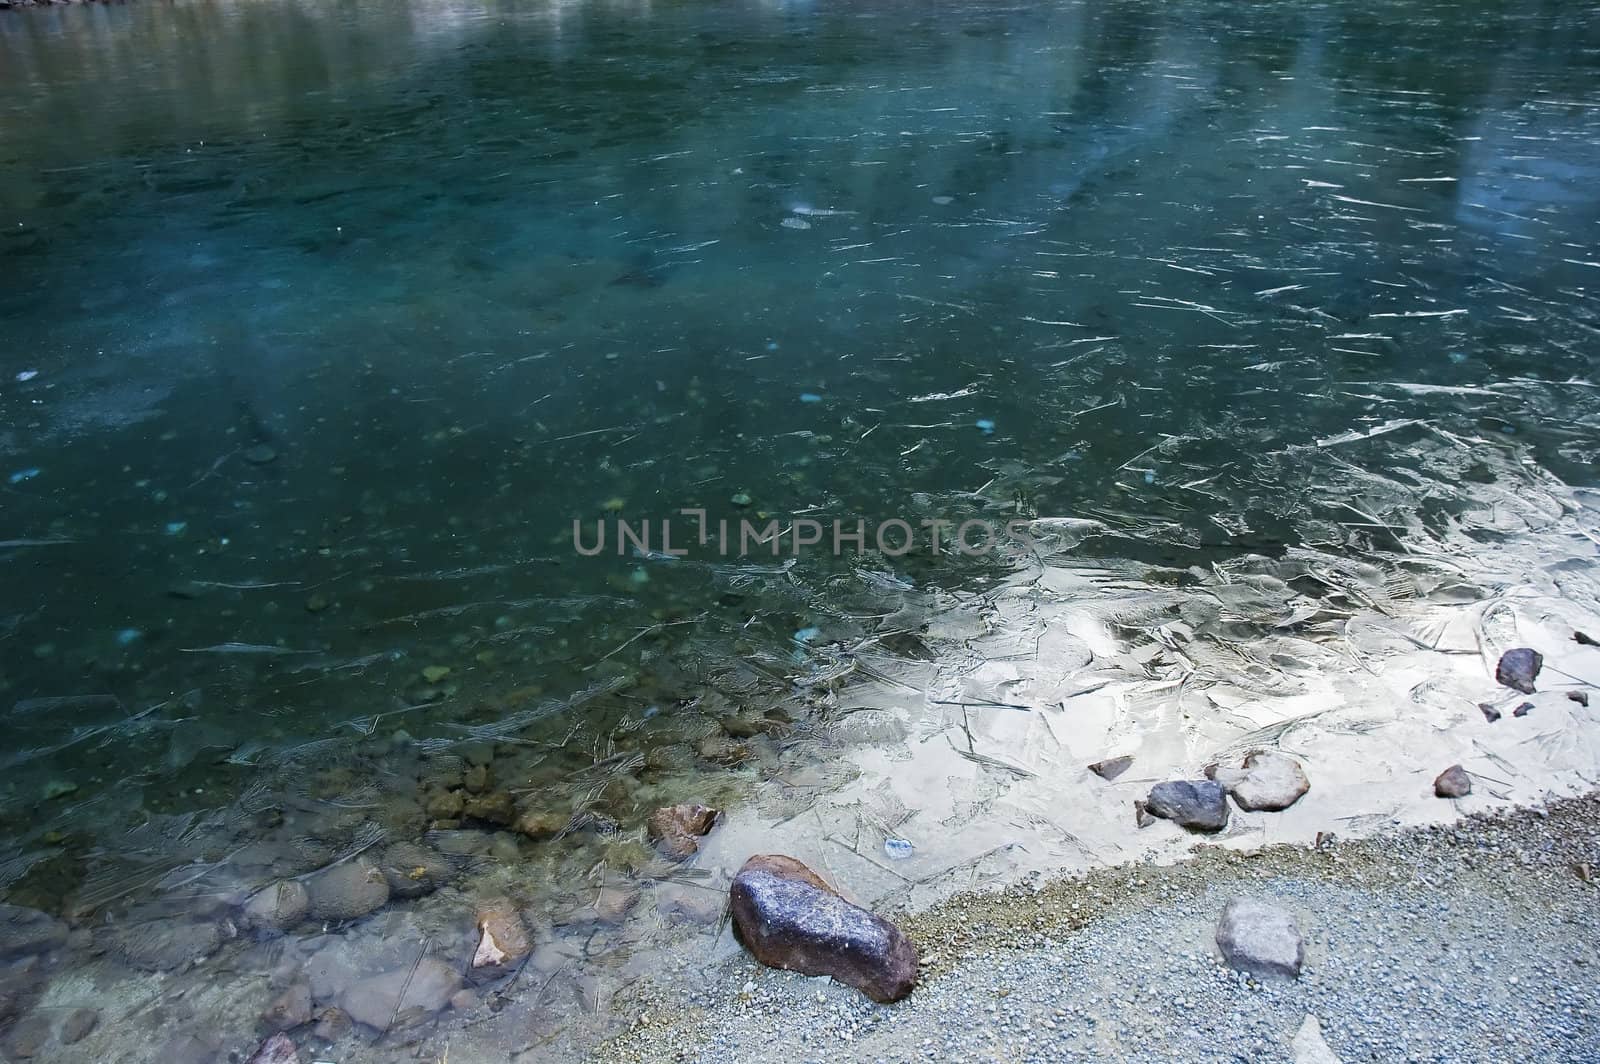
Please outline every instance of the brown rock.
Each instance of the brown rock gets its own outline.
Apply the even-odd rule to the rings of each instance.
[[[516,812],[511,795],[505,792],[495,792],[490,794],[474,797],[465,802],[462,811],[466,817],[501,825],[510,825],[516,818]]]
[[[1451,799],[1463,797],[1471,793],[1472,787],[1471,778],[1461,765],[1456,765],[1447,769],[1436,778],[1434,785],[1436,796]]]
[[[465,803],[461,794],[455,791],[435,791],[427,797],[424,807],[425,814],[433,820],[454,820],[462,815]]]
[[[331,1042],[338,1041],[350,1032],[353,1026],[351,1019],[343,1010],[336,1007],[329,1007],[319,1012],[313,1032],[316,1037]]]
[[[725,736],[719,734],[706,737],[696,746],[699,758],[710,762],[722,764],[736,764],[750,759],[751,753],[747,744],[731,740]]]
[[[527,928],[520,913],[508,898],[496,898],[480,905],[477,914],[477,924],[480,935],[478,945],[470,965],[469,976],[474,982],[484,982],[503,976],[514,970],[529,953],[532,947]]]
[[[525,812],[519,815],[512,825],[514,831],[534,839],[543,839],[552,837],[565,831],[572,820],[569,813],[537,810]]]
[[[698,851],[696,837],[706,835],[712,829],[719,814],[718,810],[696,804],[680,804],[657,809],[647,821],[647,834],[662,852],[669,856],[680,859],[688,858]]]
[[[312,1017],[312,999],[309,985],[300,981],[290,986],[268,1005],[262,1016],[262,1021],[273,1031],[286,1031],[309,1022]]]
[[[907,996],[915,984],[918,962],[916,947],[892,923],[845,900],[804,864],[783,855],[759,855],[748,860],[736,876],[729,892],[736,938],[762,964],[814,976],[823,974],[860,990],[877,1002],[892,1002]]]
[[[465,771],[463,778],[463,786],[466,791],[475,795],[482,794],[489,790],[492,784],[490,773],[487,765],[470,765]]]

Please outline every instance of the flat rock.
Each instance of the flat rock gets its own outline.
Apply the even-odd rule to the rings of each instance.
[[[298,982],[287,988],[269,1004],[262,1014],[262,1019],[268,1028],[277,1031],[286,1031],[309,1022],[312,1017],[312,997],[309,983]]]
[[[1205,832],[1217,831],[1228,825],[1229,813],[1225,790],[1221,784],[1211,780],[1166,781],[1153,786],[1145,802],[1145,809],[1151,815],[1172,821],[1189,830]]]
[[[647,823],[647,833],[652,842],[667,856],[683,859],[693,856],[698,850],[697,838],[709,834],[719,815],[719,810],[693,803],[683,803],[654,810]]]
[[[65,923],[43,912],[33,909],[0,902],[0,959],[43,953],[60,947],[67,941],[68,929]]]
[[[1088,766],[1088,770],[1105,780],[1110,781],[1114,780],[1124,773],[1133,764],[1133,756],[1123,755],[1099,761]]]
[[[1270,751],[1254,751],[1246,756],[1241,767],[1218,766],[1207,774],[1232,796],[1241,809],[1248,811],[1280,811],[1292,805],[1309,790],[1309,782],[1299,762],[1283,754]]]
[[[1319,1020],[1314,1016],[1308,1014],[1293,1039],[1291,1046],[1294,1064],[1341,1064],[1340,1060],[1327,1044],[1322,1035]]]
[[[1529,648],[1517,648],[1506,651],[1500,658],[1496,668],[1496,679],[1498,683],[1526,694],[1536,693],[1535,682],[1543,664],[1543,658],[1540,653]]]
[[[356,858],[333,866],[318,873],[307,882],[311,916],[326,920],[347,920],[364,916],[382,907],[389,899],[388,881],[381,869],[365,858]]]
[[[119,927],[115,930],[112,942],[115,953],[131,966],[153,972],[164,972],[182,969],[206,959],[220,947],[222,939],[220,927],[214,921],[194,922],[173,918],[157,918]]]
[[[783,855],[757,855],[746,861],[729,889],[735,937],[761,964],[813,976],[825,975],[857,989],[879,1003],[899,1000],[911,992],[916,980],[918,964],[917,948],[890,922],[845,900],[801,862]]]
[[[380,1032],[432,1015],[442,1010],[462,985],[462,978],[454,969],[437,958],[423,957],[413,970],[408,966],[364,979],[346,988],[340,997],[339,1005],[352,1020]]]
[[[1437,797],[1451,799],[1464,797],[1471,793],[1472,787],[1471,777],[1461,765],[1453,765],[1439,775],[1434,782],[1434,789]]]
[[[250,897],[244,905],[242,914],[245,925],[251,929],[272,934],[284,933],[299,923],[308,915],[310,907],[309,893],[303,884],[294,880],[284,880],[267,887]]]
[[[294,1041],[282,1033],[277,1033],[266,1039],[249,1059],[247,1064],[300,1064],[300,1057]]]
[[[4,1044],[10,1056],[17,1059],[27,1059],[40,1056],[49,1044],[52,1032],[50,1020],[43,1014],[34,1014],[17,1021],[7,1033]]]
[[[100,1016],[97,1010],[86,1007],[74,1008],[64,1017],[57,1035],[62,1044],[71,1045],[80,1041],[91,1033],[98,1024]]]
[[[474,982],[488,981],[508,974],[518,966],[531,951],[532,946],[527,927],[518,910],[508,898],[496,898],[479,905],[476,922],[479,932],[479,941],[470,964],[469,975]]]
[[[1287,911],[1267,903],[1237,897],[1226,904],[1216,929],[1216,940],[1226,962],[1235,969],[1260,977],[1298,978],[1304,959],[1304,944],[1294,917]]]

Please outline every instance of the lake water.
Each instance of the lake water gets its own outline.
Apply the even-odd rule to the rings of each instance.
[[[1135,856],[1129,791],[1087,798],[1081,764],[1113,751],[1175,773],[1302,715],[1403,703],[1417,712],[1371,761],[1393,793],[1339,811],[1403,819],[1414,782],[1397,766],[1496,696],[1479,658],[1539,635],[1571,685],[1600,669],[1560,655],[1595,610],[1593,464],[1600,447],[1600,26],[1583,3],[909,3],[823,2],[186,3],[0,11],[0,895],[77,928],[56,954],[9,970],[0,998],[62,1010],[103,992],[119,1019],[54,1059],[200,1060],[253,1045],[263,1002],[337,949],[356,958],[312,987],[318,1009],[421,952],[464,967],[476,900],[509,893],[540,944],[524,974],[446,1012],[336,1041],[340,1061],[398,1059],[457,1040],[525,1058],[602,1034],[612,998],[669,960],[731,952],[714,912],[728,873],[753,849],[800,849],[885,905],[999,877]],[[381,855],[390,870],[424,844],[443,890],[268,940],[242,926],[236,906],[256,888]],[[1589,716],[1559,695],[1532,720],[1571,728],[1498,797],[1529,798],[1600,767]],[[691,799],[728,811],[694,862],[664,861],[642,834],[652,808]],[[932,548],[924,521],[1038,522],[971,555]],[[780,532],[780,545],[700,543],[688,511]],[[1329,748],[1332,795],[1372,794],[1350,757],[1363,718]],[[617,523],[649,520],[689,555],[616,548]],[[1537,737],[1503,728],[1466,744],[1507,765]],[[140,985],[151,969],[190,995],[152,1007]],[[914,550],[876,550],[886,520],[916,529]],[[599,557],[575,549],[573,523],[613,535]],[[832,523],[869,534],[833,550]],[[809,520],[823,542],[792,549]]]

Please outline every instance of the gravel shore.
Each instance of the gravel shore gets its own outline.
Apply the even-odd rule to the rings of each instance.
[[[1249,855],[1208,847],[1178,866],[1131,865],[1037,886],[961,896],[900,921],[923,953],[922,983],[907,1001],[884,1007],[829,981],[764,969],[742,956],[716,973],[709,999],[698,980],[694,994],[654,983],[617,1008],[632,1011],[634,1028],[593,1055],[597,1061],[661,1062],[818,1061],[1285,1061],[1326,1064],[1314,1043],[1294,1039],[1310,1015],[1338,1061],[1600,1061],[1600,893],[1600,797],[1591,796],[1445,826],[1314,848],[1276,846]],[[1228,899],[1241,896],[1264,899],[1296,913],[1308,947],[1305,969],[1299,981],[1257,981],[1223,966],[1213,941],[1217,916]]]

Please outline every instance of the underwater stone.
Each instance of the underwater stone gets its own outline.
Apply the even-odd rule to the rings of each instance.
[[[1529,648],[1515,648],[1504,653],[1497,664],[1496,671],[1496,682],[1525,694],[1535,693],[1535,681],[1542,668],[1543,658],[1540,653]]]
[[[5,1047],[10,1057],[17,1059],[28,1059],[39,1055],[49,1043],[51,1036],[51,1024],[47,1016],[40,1014],[35,1014],[22,1019],[12,1026],[6,1037]]]
[[[496,792],[490,794],[474,797],[464,802],[462,810],[466,817],[500,825],[509,825],[517,818],[512,796],[506,792]]]
[[[1218,831],[1228,824],[1229,814],[1225,791],[1221,784],[1211,780],[1171,781],[1155,785],[1149,793],[1144,807],[1150,815],[1170,820],[1189,830],[1208,832]]]
[[[293,1040],[283,1033],[277,1033],[266,1039],[249,1059],[247,1064],[300,1064],[300,1056]]]
[[[358,918],[381,908],[389,900],[389,886],[384,873],[368,860],[359,858],[330,867],[312,877],[307,883],[311,914],[319,919],[341,920]]]
[[[413,843],[397,843],[386,850],[382,856],[380,866],[388,883],[391,897],[403,899],[416,898],[436,891],[453,877],[453,867],[438,852],[424,845]]]
[[[1254,751],[1246,756],[1241,768],[1215,767],[1206,773],[1209,777],[1222,785],[1232,796],[1241,809],[1249,811],[1280,811],[1289,807],[1309,790],[1309,782],[1300,763],[1289,757],[1272,751]]]
[[[345,989],[339,1000],[340,1007],[353,1020],[377,1031],[386,1031],[393,1025],[404,1026],[408,1021],[429,1016],[443,1009],[462,984],[460,975],[448,965],[435,957],[423,957],[414,967],[408,966],[364,979]]]
[[[913,943],[892,923],[845,900],[801,862],[783,855],[756,855],[744,863],[729,889],[735,937],[762,964],[811,976],[824,975],[857,989],[880,1004],[900,1000],[911,992],[917,977],[918,955]]]
[[[514,822],[512,826],[515,831],[530,838],[537,839],[545,839],[556,835],[566,830],[571,820],[570,814],[565,812],[530,810],[520,814]]]
[[[508,974],[528,955],[532,948],[527,928],[520,913],[508,898],[495,898],[480,904],[477,913],[477,926],[479,930],[479,941],[470,965],[470,975],[474,982],[488,981]]]
[[[113,946],[116,953],[130,965],[147,971],[162,972],[184,968],[207,958],[219,948],[222,940],[221,930],[217,924],[209,921],[196,923],[170,919],[158,918],[117,928],[113,933]]]
[[[308,1023],[312,1016],[312,999],[309,985],[303,982],[292,984],[267,1006],[261,1017],[266,1026],[276,1031],[285,1031]]]
[[[674,858],[685,859],[699,851],[696,837],[705,835],[711,831],[719,814],[718,810],[698,804],[687,803],[656,809],[647,822],[647,835],[663,853]]]
[[[0,902],[0,959],[48,952],[65,944],[68,934],[67,926],[61,921],[37,910]]]
[[[58,1033],[58,1038],[63,1045],[71,1045],[80,1041],[91,1033],[98,1024],[100,1016],[96,1009],[85,1007],[72,1009],[64,1018]]]
[[[284,880],[259,891],[245,903],[242,916],[247,926],[255,930],[282,933],[293,927],[306,917],[310,907],[309,895],[305,886],[298,881]]]

